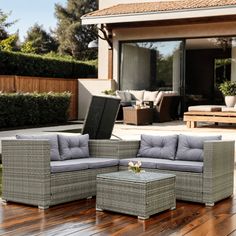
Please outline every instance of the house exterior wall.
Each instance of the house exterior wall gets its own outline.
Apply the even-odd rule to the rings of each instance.
[[[98,66],[99,64],[98,73],[98,78],[101,79],[108,79],[108,45],[106,41],[99,39],[98,59]],[[99,0],[99,9],[107,8],[108,7],[119,4],[123,3],[125,4],[130,3],[149,2],[155,2],[158,0]],[[158,1],[162,1],[164,0],[160,0]]]
[[[119,28],[113,29],[112,33],[113,37],[113,78],[117,83],[119,80],[119,42],[128,40],[153,39],[176,39],[187,38],[208,37],[231,36],[236,36],[236,21],[230,21],[226,22],[222,21],[217,23],[210,23],[188,24],[186,19],[186,25],[159,26],[132,28]],[[99,40],[99,59],[98,78],[104,79],[108,79],[108,44],[103,40]],[[149,2],[153,0],[99,0],[99,7],[100,9],[123,3]],[[232,54],[236,56],[235,49]],[[234,64],[233,69],[234,72],[236,67]],[[236,80],[234,77],[233,80]],[[156,2],[155,0],[152,2]]]
[[[236,35],[236,22],[223,22],[221,23],[195,24],[193,25],[177,25],[169,26],[151,27],[129,28],[122,28],[113,30],[113,79],[118,82],[119,78],[119,42],[128,40],[153,39],[173,39],[205,37],[209,37],[228,36]],[[101,71],[104,69],[107,70],[104,66],[103,68],[104,62],[98,65]]]

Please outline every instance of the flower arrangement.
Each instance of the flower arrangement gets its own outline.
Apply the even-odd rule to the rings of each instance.
[[[141,161],[136,162],[138,163],[129,162],[128,164],[128,168],[130,172],[131,171],[135,173],[140,173],[141,171]]]

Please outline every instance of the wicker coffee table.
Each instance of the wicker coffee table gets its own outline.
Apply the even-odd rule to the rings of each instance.
[[[138,216],[139,219],[148,219],[152,215],[168,209],[175,209],[176,204],[175,195],[175,175],[170,174],[166,174],[147,172],[136,174],[132,172],[128,171],[120,171],[122,172],[117,172],[97,175],[97,184],[96,207],[97,210],[107,210]]]
[[[142,108],[138,109],[131,107],[123,107],[123,115],[124,123],[128,124],[143,125],[148,124],[152,124],[153,122],[153,108]]]

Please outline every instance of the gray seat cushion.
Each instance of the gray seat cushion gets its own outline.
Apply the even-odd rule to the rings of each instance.
[[[140,148],[137,155],[139,157],[159,158],[164,159],[174,159],[175,157],[176,149],[177,145],[178,137],[177,135],[159,136],[149,135],[143,135],[145,134],[141,135],[141,139]]]
[[[179,135],[179,139],[177,151],[176,156],[176,160],[196,161],[203,161],[203,153],[204,155],[203,149],[204,143],[205,141],[216,140],[221,140],[221,136],[201,136],[203,137],[196,136],[192,136],[182,135],[183,134]]]
[[[82,162],[80,163],[84,163],[88,164],[88,168],[90,169],[103,168],[107,167],[118,166],[119,162],[119,160],[118,159],[104,158],[84,158],[79,160]]]
[[[66,160],[58,162],[54,162],[56,161],[51,162],[51,172],[54,173],[62,172],[75,171],[89,169],[103,168],[107,167],[118,166],[119,161],[118,159],[98,158],[79,158],[81,159]]]
[[[189,172],[202,173],[203,171],[203,162],[192,161],[170,160],[159,159],[157,163],[156,168],[162,170],[169,170],[174,171]]]
[[[58,145],[58,138],[57,134],[48,134],[32,135],[28,134],[30,135],[16,135],[16,138],[19,139],[33,139],[44,140],[48,140],[51,146],[50,151],[50,157],[51,161],[59,161],[60,159],[60,157]]]
[[[141,167],[145,168],[156,169],[164,170],[177,171],[189,172],[202,173],[203,171],[203,162],[185,161],[171,160],[165,159],[149,158],[144,157],[140,157],[136,158],[120,159],[120,166],[126,166],[128,170],[128,163],[131,161],[135,163],[140,160],[142,164]]]
[[[65,135],[59,134],[58,137],[60,154],[62,160],[66,160],[73,159],[89,157],[89,148],[88,146],[89,136],[88,134],[82,135]]]
[[[51,161],[50,166],[51,164],[51,173],[58,173],[63,172],[76,171],[88,169],[88,164],[80,161],[82,159],[73,159],[73,160],[55,161]]]
[[[157,164],[156,165],[156,160],[157,160],[159,159],[149,158],[142,158],[136,157],[138,158],[131,158],[125,159],[121,159],[119,163],[120,166],[126,166],[128,170],[128,163],[131,161],[135,163],[139,161],[141,161],[142,165],[141,164],[141,168],[148,168],[155,169]]]

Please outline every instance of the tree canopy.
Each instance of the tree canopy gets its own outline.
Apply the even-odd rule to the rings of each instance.
[[[7,28],[14,24],[15,22],[16,21],[11,22],[7,22],[8,16],[9,18],[10,13],[4,13],[0,8],[0,40],[6,39],[9,35],[7,32]]]
[[[57,4],[55,6],[55,15],[58,21],[57,28],[55,32],[59,43],[59,53],[64,54],[72,55],[74,58],[82,60],[87,59],[93,59],[97,57],[97,52],[94,50],[88,49],[88,43],[93,40],[97,38],[97,32],[95,27],[87,26],[82,26],[80,21],[81,16],[98,8],[97,0],[68,0],[66,7],[61,6],[63,5]]]
[[[27,31],[27,35],[24,42],[22,46],[22,50],[20,51],[31,53],[43,54],[48,53],[52,51],[57,51],[58,44],[57,43],[55,39],[48,33],[43,29],[43,26],[36,24],[35,24]]]

